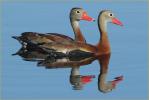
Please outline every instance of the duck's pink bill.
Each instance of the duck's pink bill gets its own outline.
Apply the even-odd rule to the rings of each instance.
[[[122,26],[123,26],[122,22],[120,22],[117,18],[113,18],[112,21],[112,23]]]
[[[89,16],[88,16],[86,12],[83,12],[82,15],[81,20],[92,21],[96,21],[94,19]]]

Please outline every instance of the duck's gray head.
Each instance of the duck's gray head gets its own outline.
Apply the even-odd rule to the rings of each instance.
[[[86,11],[82,8],[74,7],[76,8],[72,8],[70,12],[70,18],[73,20],[78,20],[76,21],[83,20],[90,21],[94,21],[94,19],[89,16]]]

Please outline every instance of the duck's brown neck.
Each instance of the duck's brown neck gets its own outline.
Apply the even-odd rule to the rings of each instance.
[[[73,30],[75,34],[75,41],[84,42],[85,44],[85,39],[82,34],[81,29],[80,31],[79,21],[78,21],[71,19],[70,19]]]
[[[100,33],[100,39],[97,46],[100,52],[106,53],[110,52],[110,44],[108,39],[107,28],[107,23],[105,19],[101,17],[99,17],[98,21],[98,25]]]

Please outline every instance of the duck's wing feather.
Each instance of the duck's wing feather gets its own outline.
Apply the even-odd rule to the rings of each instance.
[[[60,37],[66,40],[68,40],[73,41],[74,39],[68,36],[62,34],[56,33],[47,33],[47,35],[52,35]]]
[[[44,34],[35,32],[24,32],[20,35],[22,36],[13,36],[11,37],[19,41],[22,45],[26,45],[30,43],[38,44],[43,43],[57,42],[60,41],[58,42],[62,41],[60,42],[65,41],[73,41],[73,39],[72,38],[65,35],[60,34],[56,33],[48,33]]]

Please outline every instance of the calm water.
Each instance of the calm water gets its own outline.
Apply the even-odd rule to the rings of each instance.
[[[100,2],[92,3],[78,2],[72,3],[60,2],[62,3],[55,2],[47,3],[2,3],[2,20],[3,18],[2,27],[2,45],[3,49],[2,56],[3,54],[2,65],[2,93],[3,99],[59,99],[63,98],[68,99],[77,99],[75,98],[85,99],[142,99],[140,100],[147,99],[147,3],[134,2],[130,3],[104,3]],[[125,27],[120,27],[115,25],[109,24],[108,27],[108,33],[111,45],[112,51],[112,56],[110,60],[108,77],[107,80],[111,80],[115,77],[120,75],[124,75],[124,81],[119,84],[116,89],[109,93],[105,94],[98,91],[97,84],[97,77],[99,73],[99,66],[97,61],[94,61],[91,65],[82,66],[80,70],[81,75],[95,75],[95,77],[91,83],[85,85],[83,89],[78,91],[72,89],[69,81],[70,69],[46,69],[43,67],[37,67],[37,64],[34,62],[23,61],[21,57],[17,56],[12,56],[11,54],[15,53],[21,46],[17,41],[11,38],[11,36],[16,35],[20,35],[22,32],[29,31],[46,33],[47,32],[56,32],[64,34],[73,37],[73,33],[69,21],[69,12],[72,7],[82,7],[87,11],[89,15],[96,19],[99,13],[103,9],[108,9],[112,10],[115,14],[123,23]],[[96,44],[100,36],[98,31],[97,22],[89,22],[81,21],[80,24],[82,31],[85,35],[87,41],[92,44]]]

